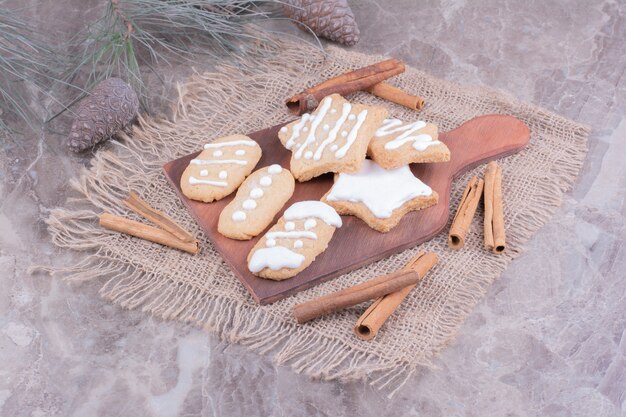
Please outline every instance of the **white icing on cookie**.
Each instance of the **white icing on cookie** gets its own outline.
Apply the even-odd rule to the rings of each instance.
[[[338,145],[337,144],[333,144],[330,148],[330,150],[334,152],[335,151],[338,149]]]
[[[304,125],[308,122],[311,117],[309,113],[304,113],[301,118],[299,122],[294,125],[292,129],[292,134],[291,136],[285,144],[286,149],[291,149],[294,145],[295,144],[295,140],[299,137],[300,133],[300,131]]]
[[[246,220],[246,214],[242,211],[235,211],[232,215],[232,220],[237,221],[242,221]]]
[[[400,119],[385,119],[382,127],[377,130],[375,134],[376,137],[384,137],[395,133],[404,132],[393,139],[385,143],[384,148],[388,150],[393,150],[399,148],[406,143],[413,142],[413,148],[419,151],[423,151],[429,146],[441,143],[437,140],[433,140],[432,135],[424,134],[413,135],[413,133],[426,127],[426,122],[420,121],[404,124]]]
[[[273,247],[257,249],[252,255],[248,264],[249,270],[254,273],[257,273],[266,268],[273,270],[279,270],[283,268],[289,268],[293,269],[301,266],[305,259],[305,256],[292,251],[282,246],[277,246]]]
[[[220,157],[224,154],[223,153],[221,150],[217,150],[212,153],[212,155],[215,157]]]
[[[242,204],[242,207],[247,210],[252,210],[256,208],[257,206],[257,204],[255,200],[250,199],[246,199]]]
[[[295,146],[296,151],[293,153],[293,157],[296,161],[302,158],[309,159],[320,160],[326,147],[332,144],[337,138],[341,130],[341,136],[346,138],[346,142],[334,151],[334,158],[341,159],[346,155],[358,137],[359,130],[364,123],[368,114],[368,110],[362,110],[358,115],[350,113],[352,109],[351,103],[345,102],[342,105],[342,111],[341,115],[332,127],[327,123],[322,124],[328,113],[336,113],[336,109],[332,108],[333,102],[332,96],[327,96],[322,101],[316,111],[316,116],[305,118],[304,116],[294,125],[292,134],[285,146],[289,149]],[[326,137],[318,145],[317,149],[312,149],[318,141],[316,134],[321,125],[322,129],[326,133],[321,134]],[[349,130],[343,130],[347,121],[356,121]],[[301,138],[300,131],[308,133],[304,140],[295,143]],[[310,121],[310,125],[305,124]]]
[[[392,216],[394,210],[400,207],[407,202],[417,197],[432,195],[432,189],[414,176],[407,165],[396,169],[386,170],[371,160],[365,160],[360,171],[353,174],[340,173],[338,177],[326,198],[330,201],[346,201],[364,204],[377,218],[388,218]]]
[[[284,212],[283,216],[287,221],[299,220],[314,217],[322,220],[329,225],[339,228],[342,224],[341,218],[332,207],[320,201],[309,200],[311,201],[303,201],[297,202],[292,205]]]
[[[243,160],[212,160],[196,159],[192,159],[189,164],[198,165],[203,165],[222,164],[226,164],[247,165],[249,161]]]
[[[225,182],[208,180],[204,180],[198,179],[190,175],[189,180],[189,184],[192,185],[209,185],[221,187],[226,187],[228,184]]]
[[[224,170],[222,170],[218,173],[218,177],[221,179],[226,179],[228,176],[228,172]]]
[[[337,110],[333,108],[334,109],[331,109],[330,113],[333,114],[334,114],[338,111]]]
[[[209,143],[204,145],[204,149],[215,148],[225,147],[230,146],[248,146],[252,147],[257,146],[257,143],[251,140],[233,140],[235,141],[231,141],[216,143]]]
[[[292,269],[300,267],[305,260],[304,256],[276,243],[277,239],[296,239],[293,243],[293,248],[298,249],[304,247],[303,238],[317,240],[317,236],[315,232],[308,230],[295,230],[296,225],[292,220],[306,219],[304,227],[309,230],[316,226],[315,218],[319,218],[328,224],[337,227],[341,227],[341,219],[334,209],[321,201],[303,201],[294,204],[285,211],[283,217],[286,221],[284,225],[285,231],[270,231],[265,234],[265,248],[257,249],[252,255],[248,264],[249,270],[255,274],[266,268],[277,270],[288,267]]]
[[[242,156],[246,154],[246,151],[242,149],[235,151],[235,155],[240,156]]]
[[[309,230],[313,228],[317,225],[317,223],[315,219],[314,219],[311,218],[306,220],[304,226],[305,230]]]
[[[271,174],[279,174],[281,173],[283,168],[279,165],[278,164],[274,164],[268,167],[268,173]]]
[[[345,144],[335,152],[335,156],[338,158],[344,157],[349,149],[352,145],[356,139],[358,132],[358,130],[364,122],[367,116],[367,110],[362,110],[356,118],[357,120],[355,124],[347,136],[346,140],[346,144]]]
[[[284,127],[281,127],[280,132],[284,133],[288,131],[288,128],[286,126],[282,126]]]
[[[201,170],[200,172],[200,176],[204,177],[208,176],[208,170]]]
[[[263,190],[262,189],[257,187],[258,188],[253,188],[250,193],[250,197],[254,199],[256,199],[261,198],[264,194]]]
[[[333,128],[329,133],[327,138],[321,143],[315,153],[314,158],[316,160],[320,160],[323,152],[326,146],[336,140],[338,131],[340,130],[348,116],[351,110],[351,104],[346,102],[342,107],[342,114]],[[335,151],[338,147],[334,144],[331,148],[335,147]]]
[[[249,211],[254,210],[259,204],[254,200],[263,197],[264,191],[258,187],[254,187],[249,194],[249,198],[242,202],[242,209]],[[283,171],[280,165],[275,164],[270,166],[269,166],[267,170],[270,175],[266,175],[262,176],[259,180],[259,185],[264,187],[268,187],[272,185],[272,181],[271,174],[278,174]]]
[[[271,231],[266,233],[265,237],[268,239],[278,239],[285,238],[289,239],[294,238],[306,238],[310,239],[315,240],[317,239],[317,235],[313,232],[309,231],[275,231],[273,232]]]
[[[326,114],[331,107],[332,103],[332,99],[329,95],[328,97],[324,98],[318,111],[315,118],[311,124],[311,128],[309,133],[305,139],[301,147],[295,152],[293,157],[296,159],[300,159],[303,155],[303,153],[307,146],[315,142],[316,140],[315,133],[318,127],[321,123]],[[303,130],[305,133],[306,131],[304,128]]]
[[[271,185],[272,183],[272,178],[269,176],[263,176],[259,181],[260,185],[263,186],[267,187]]]

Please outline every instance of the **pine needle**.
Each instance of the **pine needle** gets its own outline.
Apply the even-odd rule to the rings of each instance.
[[[40,117],[32,111],[31,103],[37,101],[39,93],[54,100],[49,87],[58,79],[51,73],[50,68],[58,67],[59,54],[49,46],[40,40],[41,36],[35,29],[15,13],[10,10],[0,0],[0,128],[9,130],[6,120],[15,116],[27,123],[31,128],[35,127],[35,121],[42,121]]]
[[[117,76],[126,80],[137,92],[145,109],[147,93],[141,68],[155,68],[159,63],[170,64],[169,59],[190,60],[200,54],[219,57],[245,54],[247,49],[243,46],[247,43],[272,45],[275,41],[274,35],[251,23],[276,18],[275,11],[283,2],[279,0],[248,1],[230,0],[107,0],[103,16],[93,25],[78,36],[76,44],[81,52],[77,54],[79,58],[65,76],[66,81],[74,81],[80,74],[86,77],[83,89],[89,91],[101,80],[111,76]]]

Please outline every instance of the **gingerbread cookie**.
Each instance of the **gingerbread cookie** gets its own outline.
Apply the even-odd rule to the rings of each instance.
[[[354,172],[358,171],[366,154],[368,143],[387,115],[387,110],[381,107],[350,103],[338,94],[334,94],[324,98],[316,110],[311,114],[306,113],[298,120],[292,122],[280,129],[278,136],[285,147],[292,151],[290,168],[295,178],[303,182],[327,172]]]
[[[286,279],[294,276],[309,266],[319,254],[327,248],[336,228],[341,227],[342,222],[340,217],[332,207],[320,201],[301,201],[290,206],[278,221],[259,241],[253,248],[248,257],[248,268],[253,274],[267,279],[280,280]]]
[[[276,215],[293,194],[295,181],[290,172],[279,165],[275,164],[268,167],[262,168],[251,174],[240,186],[235,197],[221,212],[218,224],[218,231],[223,235],[230,238],[240,240],[248,240],[262,232],[272,221]]]
[[[362,169],[354,174],[336,174],[333,187],[322,199],[337,210],[339,214],[353,215],[362,219],[372,228],[381,232],[387,232],[397,225],[403,216],[408,212],[428,207],[438,203],[438,194],[425,184],[415,177],[407,165],[402,167],[389,170],[385,170],[372,160],[365,160]]]
[[[398,119],[386,119],[383,124],[375,133],[369,144],[367,154],[382,167],[386,169],[397,168],[410,163],[448,162],[450,158],[450,151],[444,143],[438,140],[437,125],[420,121],[406,123]]]
[[[206,202],[210,202],[222,199],[236,190],[246,177],[251,173],[261,157],[261,148],[255,141],[244,135],[233,135],[226,137],[220,138],[211,143],[205,144],[204,149],[196,158],[192,159],[182,175],[180,184],[183,194],[191,199]]]

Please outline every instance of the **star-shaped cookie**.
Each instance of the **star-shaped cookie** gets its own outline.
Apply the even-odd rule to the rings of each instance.
[[[436,204],[438,200],[438,194],[417,178],[413,174],[407,165],[398,168],[387,170],[371,160],[365,160],[360,170],[354,174],[344,173],[336,174],[334,185],[322,199],[335,209],[339,214],[356,216],[362,219],[372,228],[381,232],[387,232],[397,225],[403,216],[408,212],[428,207]]]

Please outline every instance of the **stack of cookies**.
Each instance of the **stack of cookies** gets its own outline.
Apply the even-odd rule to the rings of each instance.
[[[357,216],[378,232],[389,232],[406,213],[437,204],[438,194],[412,174],[409,163],[443,162],[450,160],[450,152],[444,143],[438,140],[437,126],[421,121],[406,122],[388,117],[388,112],[384,107],[353,104],[335,93],[324,98],[315,111],[281,128],[278,135],[282,144],[292,152],[289,170],[276,164],[251,173],[261,156],[261,148],[250,138],[240,135],[222,138],[204,146],[205,150],[187,167],[181,179],[181,187],[186,197],[206,202],[219,200],[239,188],[235,197],[222,211],[218,225],[219,233],[233,239],[251,239],[266,229],[293,194],[296,181],[307,181],[329,172],[335,173],[334,184],[320,201],[301,201],[290,206],[252,249],[248,257],[248,267],[253,274],[264,278],[280,280],[292,277],[310,265],[326,248],[334,232],[342,223],[339,214]]]

